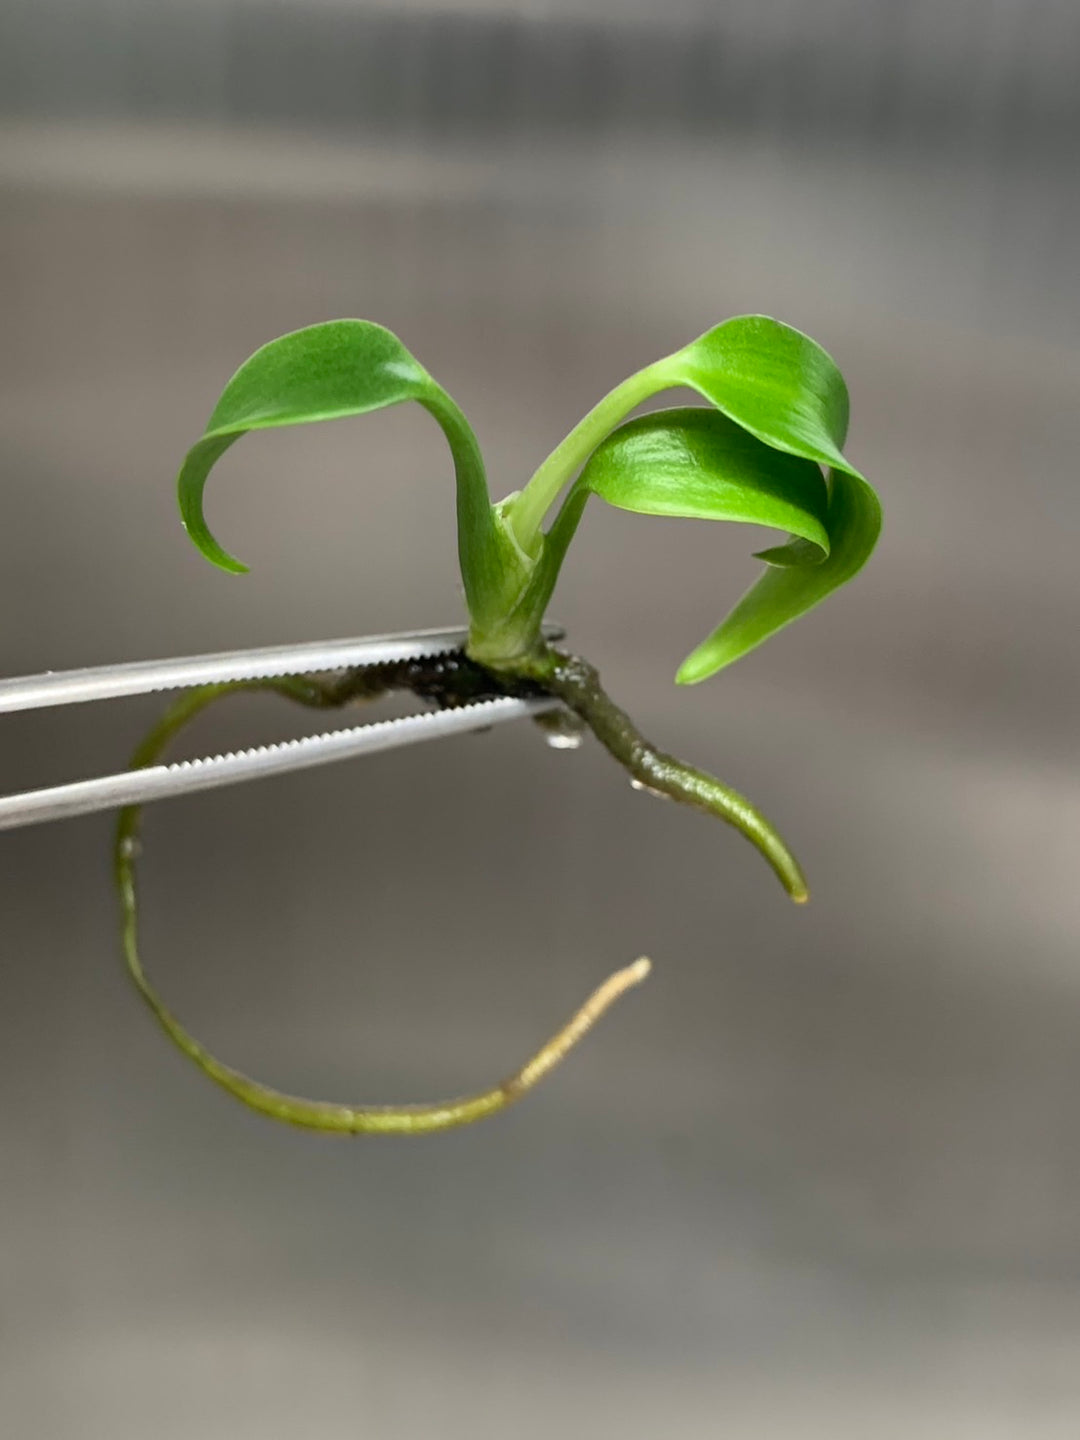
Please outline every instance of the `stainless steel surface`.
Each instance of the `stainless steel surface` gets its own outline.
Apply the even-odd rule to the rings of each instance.
[[[409,746],[425,741],[486,730],[511,720],[523,719],[559,708],[558,700],[522,700],[506,697],[454,709],[406,716],[234,752],[139,769],[0,798],[0,831],[186,795]]]
[[[0,680],[0,713],[119,698],[228,681],[276,677],[379,664],[448,653],[463,647],[468,637],[467,629],[460,627],[390,635],[262,647],[156,661],[137,661]]]
[[[225,457],[208,495],[212,525],[254,563],[243,580],[214,573],[191,549],[175,516],[174,471],[236,364],[271,335],[332,315],[371,316],[396,330],[475,422],[497,494],[513,489],[607,387],[730,313],[771,310],[827,344],[852,384],[851,458],[881,487],[887,520],[880,553],[853,585],[712,684],[676,690],[674,666],[742,590],[766,535],[594,509],[586,517],[555,599],[572,637],[653,740],[716,771],[762,804],[808,868],[811,904],[793,908],[745,841],[702,817],[634,793],[596,745],[551,752],[531,726],[180,801],[148,816],[143,861],[145,963],[176,1013],[226,1060],[280,1087],[333,1099],[397,1101],[469,1091],[511,1071],[607,971],[647,952],[655,973],[542,1088],[502,1120],[418,1144],[321,1142],[248,1116],[175,1056],[128,988],[120,957],[105,816],[0,836],[0,1431],[27,1440],[546,1440],[552,1433],[629,1440],[1074,1440],[1080,1426],[1080,831],[1076,403],[1080,383],[1078,9],[1073,0],[756,0],[675,6],[436,4],[30,0],[0,7],[0,306],[0,672],[401,627],[459,614],[450,464],[437,429],[418,409],[246,439]],[[160,703],[7,716],[0,753],[0,792],[117,768]],[[207,714],[191,744],[214,750],[290,733],[290,711],[253,697]]]
[[[155,661],[137,661],[0,680],[0,714],[117,698],[237,680],[258,679],[336,670],[446,654],[464,647],[469,634],[466,627],[414,630],[404,633],[243,649]],[[557,625],[544,623],[545,636],[551,641],[563,639],[565,632]]]

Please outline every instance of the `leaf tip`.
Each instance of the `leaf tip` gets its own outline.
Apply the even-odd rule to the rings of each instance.
[[[231,574],[243,575],[249,573],[250,567],[227,551],[218,543],[201,522],[197,529],[185,519],[183,523],[190,539],[200,553],[206,560],[219,569]]]
[[[682,686],[689,686],[698,684],[711,677],[721,667],[709,660],[702,657],[695,651],[685,659],[679,667],[675,676],[675,684]]]

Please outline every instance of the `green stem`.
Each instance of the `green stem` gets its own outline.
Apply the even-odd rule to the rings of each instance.
[[[525,655],[543,650],[542,624],[567,550],[582,516],[589,494],[575,485],[567,495],[555,519],[544,537],[539,556],[534,563],[527,582],[514,602],[494,624],[486,627],[472,625],[466,651],[470,658],[493,671],[508,673]]]
[[[670,386],[665,359],[648,366],[631,376],[610,392],[583,418],[538,468],[520,494],[514,497],[509,508],[511,521],[517,541],[525,551],[531,551],[545,515],[565,484],[582,466],[599,443],[639,404],[661,389]]]
[[[447,393],[436,387],[435,392],[421,401],[443,430],[454,461],[456,484],[456,511],[459,563],[470,615],[484,624],[497,614],[504,604],[508,581],[507,568],[513,568],[513,557],[505,554],[506,547],[500,540],[491,503],[483,458],[477,440],[462,411]]]
[[[809,891],[801,867],[773,826],[748,799],[713,776],[658,750],[645,738],[622,709],[603,691],[597,669],[581,658],[546,647],[540,652],[523,658],[513,666],[512,673],[531,680],[557,696],[584,721],[607,750],[642,788],[700,809],[734,826],[755,845],[772,867],[789,895],[797,904],[807,901]]]

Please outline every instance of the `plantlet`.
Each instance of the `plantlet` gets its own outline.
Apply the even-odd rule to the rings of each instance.
[[[543,691],[557,695],[625,768],[638,786],[704,810],[734,825],[762,852],[794,901],[808,898],[802,871],[778,834],[750,802],[713,777],[655,749],[605,693],[592,666],[547,644],[540,629],[560,571],[590,495],[637,513],[753,523],[785,532],[784,542],[758,553],[765,570],[722,623],[687,656],[675,677],[680,684],[698,683],[738,659],[849,580],[871,555],[881,527],[880,505],[872,488],[842,454],[848,424],[848,395],[842,376],[826,352],[807,336],[766,316],[732,318],[622,382],[586,415],[519,490],[492,504],[478,441],[457,405],[390,331],[368,321],[338,319],[275,339],[255,353],[227,383],[201,439],[189,451],[178,477],[180,510],[190,537],[208,559],[227,571],[245,570],[212,536],[203,514],[203,490],[215,462],[247,432],[354,416],[413,400],[434,416],[449,443],[456,479],[459,560],[471,628],[465,658],[449,665],[408,667],[395,673],[353,671],[335,681],[301,678],[212,686],[183,696],[133,756],[133,765],[153,764],[180,727],[222,695],[256,687],[314,707],[336,706],[404,687],[442,704],[465,703],[480,696]],[[129,969],[142,994],[170,1036],[210,1077],[257,1110],[292,1123],[338,1132],[432,1130],[479,1119],[514,1101],[554,1065],[611,1001],[648,972],[643,960],[612,976],[532,1062],[490,1093],[431,1106],[375,1108],[331,1105],[278,1094],[216,1061],[180,1026],[146,981],[137,953],[135,863],[140,815],[134,806],[121,813],[115,854]],[[681,388],[696,391],[708,406],[670,408],[627,419],[634,409],[660,392]]]

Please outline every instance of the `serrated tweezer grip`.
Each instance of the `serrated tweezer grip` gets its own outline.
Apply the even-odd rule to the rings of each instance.
[[[470,705],[378,722],[233,753],[153,767],[0,797],[0,830],[195,792],[476,730],[558,708],[556,699],[502,697]],[[205,685],[361,668],[448,655],[466,646],[469,632],[459,627],[411,631],[399,634],[294,644],[57,672],[0,681],[0,713],[51,707]],[[556,624],[544,623],[545,639],[560,640],[565,632]]]
[[[162,660],[132,662],[0,680],[0,714],[136,695],[222,682],[321,672],[421,658],[450,652],[465,646],[469,633],[463,628],[412,631],[404,634],[333,640],[240,650]]]
[[[481,730],[557,708],[560,702],[548,697],[529,699],[502,697],[458,708],[424,713],[297,739],[223,755],[156,766],[0,798],[0,830],[178,796],[422,742]]]

